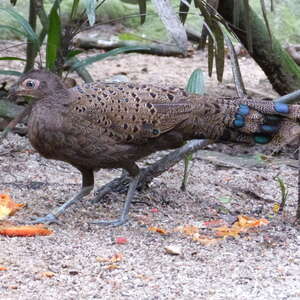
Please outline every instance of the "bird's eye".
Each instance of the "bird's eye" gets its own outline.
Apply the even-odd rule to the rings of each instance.
[[[27,88],[29,88],[33,89],[35,86],[35,82],[32,80],[28,80],[28,82],[27,80],[25,84]]]
[[[23,81],[22,85],[27,89],[37,89],[39,86],[39,80],[28,78],[27,79]]]

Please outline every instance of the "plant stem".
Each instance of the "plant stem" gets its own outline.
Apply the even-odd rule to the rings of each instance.
[[[26,64],[24,70],[24,74],[32,69],[33,69],[36,56],[37,52],[36,49],[32,43],[28,40],[26,51]],[[33,30],[34,31],[36,31],[37,15],[35,4],[35,2],[34,0],[30,0],[29,11],[29,23]]]

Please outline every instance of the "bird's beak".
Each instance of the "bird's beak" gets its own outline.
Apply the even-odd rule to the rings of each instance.
[[[8,95],[8,99],[12,100],[16,98],[18,95],[19,97],[19,86],[17,85],[13,85],[10,89]]]

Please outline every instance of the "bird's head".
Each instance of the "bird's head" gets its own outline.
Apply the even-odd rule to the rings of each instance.
[[[48,71],[42,70],[33,70],[21,76],[17,82],[12,86],[9,92],[10,96],[29,96],[33,98],[38,99],[51,95],[60,91],[61,90],[66,89],[60,78],[56,75]]]

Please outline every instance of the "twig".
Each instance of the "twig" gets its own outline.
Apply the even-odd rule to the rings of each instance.
[[[229,50],[231,63],[233,76],[234,78],[235,86],[238,97],[242,98],[246,97],[247,93],[244,85],[240,69],[236,53],[232,43],[228,36],[225,33],[224,36],[227,46]]]
[[[259,91],[254,89],[248,88],[246,88],[246,94],[249,96],[265,98],[270,99],[268,98],[273,98],[272,95],[265,93]],[[235,89],[236,91],[236,87],[235,84],[226,84],[226,88],[231,89]]]
[[[140,181],[138,185],[138,190],[143,190],[152,180],[160,175],[169,169],[180,161],[186,156],[204,148],[206,146],[212,142],[209,140],[191,140],[183,146],[173,151],[147,168],[140,169]],[[115,179],[110,182],[106,184],[96,191],[96,197],[93,201],[93,203],[100,202],[101,198],[107,194],[111,192],[117,192],[121,193],[126,192],[128,188],[128,183],[132,180],[127,175],[123,175],[119,178]]]

